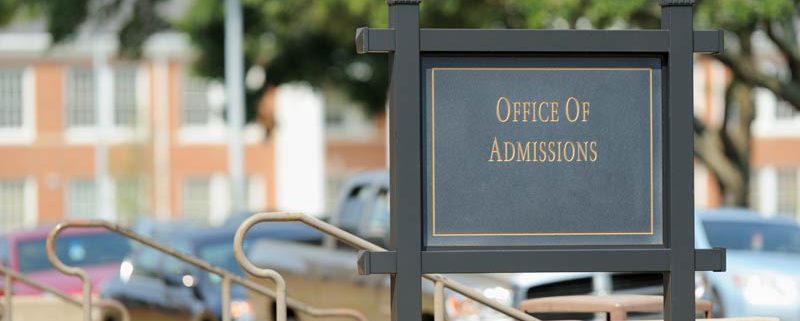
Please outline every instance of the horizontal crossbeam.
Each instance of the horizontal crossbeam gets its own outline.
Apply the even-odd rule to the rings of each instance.
[[[420,29],[420,51],[432,53],[439,52],[474,52],[487,53],[534,52],[606,53],[666,53],[669,49],[669,32],[665,30],[534,30],[512,29]],[[394,29],[386,28],[358,28],[356,35],[357,53],[381,53],[395,51],[395,36]],[[723,33],[719,30],[694,31],[694,52],[719,53],[723,51]]]
[[[481,273],[485,272],[498,273],[534,272],[591,272],[595,271],[614,272],[666,272],[670,270],[670,260],[671,250],[667,249],[582,249],[568,250],[561,249],[557,250],[506,250],[498,251],[474,250],[422,251],[422,273]],[[359,253],[358,266],[360,274],[388,274],[395,273],[396,259],[396,252],[364,252]],[[695,249],[695,265],[697,271],[725,271],[725,249]],[[452,262],[462,262],[456,266]]]

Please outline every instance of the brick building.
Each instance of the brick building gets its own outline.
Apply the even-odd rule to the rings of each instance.
[[[116,42],[111,34],[81,37],[67,44],[51,47],[50,38],[41,24],[15,25],[0,32],[0,158],[0,231],[72,218],[92,217],[126,221],[145,215],[163,218],[187,217],[203,222],[218,223],[230,215],[226,128],[222,103],[217,102],[222,85],[194,76],[189,68],[192,54],[188,41],[181,34],[165,33],[152,37],[145,46],[142,61],[127,61],[115,59]],[[327,196],[334,195],[337,185],[352,171],[385,166],[382,118],[375,120],[365,116],[361,110],[332,94],[323,94],[300,83],[272,89],[262,100],[260,109],[276,118],[277,128],[270,134],[258,123],[245,125],[244,138],[246,201],[248,209],[294,209],[323,214]],[[100,162],[106,164],[108,176],[97,176]]]
[[[751,207],[765,215],[787,215],[800,219],[800,151],[800,113],[765,89],[756,89],[754,100],[756,107],[756,117],[752,126],[751,174],[750,199]],[[694,81],[695,91],[695,114],[712,126],[719,126],[724,116],[726,86],[732,76],[725,66],[711,58],[699,56],[696,60]],[[700,208],[721,206],[723,202],[718,188],[711,173],[698,162],[695,172],[696,205]],[[762,40],[759,53],[762,66],[777,73],[782,71],[782,63],[769,50]]]

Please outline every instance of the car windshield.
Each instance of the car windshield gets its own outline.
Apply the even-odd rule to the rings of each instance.
[[[86,266],[117,262],[121,262],[130,250],[130,244],[123,236],[111,233],[92,233],[88,234],[61,235],[56,243],[56,254],[67,266]],[[52,269],[52,264],[48,261],[45,250],[45,239],[38,239],[18,242],[17,248],[20,272],[33,272]]]
[[[712,247],[721,247],[730,250],[740,250],[762,252],[782,252],[787,253],[800,254],[800,227],[793,225],[776,224],[766,223],[740,222],[724,221],[707,221],[703,223],[709,242]]]

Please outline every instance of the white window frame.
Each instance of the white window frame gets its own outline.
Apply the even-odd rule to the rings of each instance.
[[[15,226],[10,228],[30,228],[36,226],[38,219],[38,191],[35,177],[26,177],[22,178],[18,177],[2,177],[0,181],[21,181],[23,190],[22,191],[23,198],[22,203],[23,208],[22,219],[20,226]]]
[[[149,76],[144,65],[140,63],[133,65],[121,63],[123,64],[110,64],[106,66],[111,74],[109,87],[111,99],[111,127],[106,135],[100,135],[97,126],[97,122],[91,125],[77,126],[68,126],[68,109],[66,98],[64,103],[65,121],[65,139],[67,143],[80,145],[97,143],[100,138],[105,139],[108,144],[121,144],[147,140],[147,122],[149,114],[146,107],[149,100],[149,93],[148,86]],[[116,105],[115,80],[114,74],[119,67],[135,67],[135,89],[136,123],[133,127],[125,126],[118,126],[114,121],[114,116]],[[67,68],[64,79],[64,98],[70,95],[69,91],[70,72],[77,68],[86,68],[82,66],[72,66]],[[90,66],[88,68],[96,78],[95,69]],[[97,113],[97,105],[94,109]],[[96,113],[94,117],[100,117]]]
[[[67,182],[64,188],[63,199],[64,197],[64,217],[71,218],[84,218],[107,219],[113,220],[117,217],[116,208],[115,206],[111,206],[108,213],[100,213],[101,207],[98,190],[99,187],[97,179],[93,177],[71,177]],[[70,211],[70,205],[71,201],[70,199],[72,183],[76,181],[88,181],[94,183],[94,199],[95,213],[88,213],[90,216],[83,215],[74,217]],[[108,179],[110,180],[109,184],[110,190],[109,194],[111,198],[111,205],[116,204],[116,185],[114,179]]]
[[[776,114],[779,102],[778,98],[769,90],[762,88],[756,88],[755,93],[756,113],[757,116],[753,125],[753,135],[759,137],[781,137],[800,138],[800,112],[795,112],[795,116],[788,119],[777,119]]]
[[[192,218],[197,216],[187,213],[186,204],[186,189],[188,181],[195,180],[206,180],[208,184],[208,195],[204,195],[208,201],[208,205],[209,209],[208,216],[205,221],[200,223],[206,223],[211,222],[212,218],[214,215],[214,197],[220,197],[220,195],[215,195],[214,184],[214,180],[213,176],[200,174],[198,175],[188,175],[183,177],[180,182],[180,196],[179,203],[180,207],[179,212],[180,217],[185,218]]]
[[[31,144],[35,141],[36,135],[36,119],[35,114],[36,110],[35,97],[35,71],[33,67],[29,66],[21,69],[22,77],[21,78],[22,118],[22,124],[18,127],[0,127],[0,145],[24,145]]]
[[[198,144],[222,144],[226,143],[226,124],[222,115],[224,108],[220,108],[213,106],[207,100],[208,110],[208,121],[204,124],[186,124],[183,119],[186,102],[186,94],[187,90],[186,86],[194,79],[199,82],[201,79],[195,79],[196,76],[189,75],[188,73],[184,73],[181,82],[179,97],[180,97],[179,112],[179,119],[178,140],[179,144],[189,145]],[[222,90],[219,88],[212,87],[222,85],[208,81],[203,81],[206,83],[205,90],[207,97],[210,90]]]

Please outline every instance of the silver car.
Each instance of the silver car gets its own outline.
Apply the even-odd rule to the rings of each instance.
[[[800,320],[800,228],[796,221],[783,217],[766,218],[752,211],[741,209],[721,209],[710,211],[698,211],[696,217],[696,244],[698,248],[722,247],[727,249],[727,272],[721,273],[710,272],[698,274],[697,295],[713,300],[717,309],[715,316],[735,317],[755,315],[777,317],[783,321]]]

